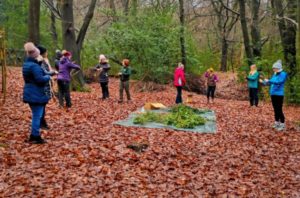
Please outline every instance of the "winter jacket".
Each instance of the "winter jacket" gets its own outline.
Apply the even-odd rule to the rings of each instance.
[[[184,73],[184,69],[182,68],[178,68],[180,67],[176,68],[175,72],[174,73],[174,86],[178,87],[180,86],[184,86],[186,83],[185,75]]]
[[[283,71],[282,71],[273,75],[269,81],[266,83],[270,85],[270,95],[280,96],[284,96],[284,85],[287,79],[287,73]]]
[[[257,71],[253,74],[249,74],[247,78],[248,82],[248,87],[251,88],[258,88],[259,77],[259,73]]]
[[[110,65],[107,63],[101,63],[97,64],[95,68],[97,69],[101,69],[102,67],[102,71],[100,73],[99,78],[99,82],[101,83],[105,83],[109,82],[109,77],[108,72],[110,69]]]
[[[121,70],[121,78],[120,78],[122,82],[125,82],[129,80],[130,79],[131,71],[131,67],[129,66],[125,67],[123,66]]]
[[[218,81],[218,78],[216,74],[212,74],[212,76],[208,71],[207,73],[206,71],[205,76],[207,79],[207,86],[216,86],[216,82]]]
[[[70,73],[72,69],[75,69],[80,70],[80,66],[77,65],[71,62],[68,58],[65,57],[60,61],[59,66],[59,71],[57,79],[63,81],[70,82],[71,80],[71,78]]]
[[[50,76],[45,73],[45,72],[34,58],[27,57],[23,65],[22,72],[25,83],[23,91],[23,100],[25,103],[36,104],[45,104],[48,102],[50,98],[46,95],[45,91],[45,87],[49,81],[50,80]]]

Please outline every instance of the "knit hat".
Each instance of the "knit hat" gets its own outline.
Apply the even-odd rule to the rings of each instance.
[[[62,53],[63,56],[68,57],[72,56],[72,53],[66,50],[63,50]]]
[[[40,55],[44,55],[47,51],[47,49],[45,47],[41,46],[37,46],[38,50],[39,48],[40,54]]]
[[[129,62],[131,62],[127,59],[123,59],[123,61],[122,62],[124,66],[129,66]]]
[[[281,60],[277,60],[273,65],[272,68],[275,69],[279,69],[281,71],[283,69],[282,66],[282,61]]]
[[[55,52],[57,60],[58,58],[59,60],[62,56],[62,52],[61,51],[57,49]]]
[[[27,42],[26,44],[25,42],[24,48],[27,54],[27,56],[34,58],[37,58],[40,54],[40,52],[38,48],[31,42]]]
[[[99,57],[99,61],[102,62],[108,62],[108,61],[105,56],[106,55],[100,54]]]

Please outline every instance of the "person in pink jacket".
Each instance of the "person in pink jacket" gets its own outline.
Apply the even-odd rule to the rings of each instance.
[[[174,85],[177,89],[176,104],[182,103],[182,89],[183,87],[186,83],[185,75],[184,70],[184,65],[182,63],[178,63],[178,67],[175,69],[174,76]]]

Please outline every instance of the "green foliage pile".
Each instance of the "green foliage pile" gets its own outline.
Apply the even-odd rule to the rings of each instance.
[[[138,116],[134,119],[133,123],[142,125],[153,122],[165,124],[170,126],[174,126],[177,128],[183,128],[192,129],[196,127],[197,126],[203,125],[206,123],[206,119],[205,119],[198,114],[204,113],[203,111],[196,109],[190,107],[185,105],[177,105],[171,109],[169,113],[161,113],[149,112],[149,111]]]

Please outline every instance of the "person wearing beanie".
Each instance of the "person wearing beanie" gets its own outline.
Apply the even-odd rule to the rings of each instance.
[[[265,85],[270,85],[270,92],[272,104],[274,111],[275,119],[275,123],[273,126],[276,130],[281,131],[285,129],[285,117],[283,111],[284,91],[285,81],[286,83],[287,78],[287,74],[284,70],[283,72],[282,62],[283,61],[279,60],[274,63],[272,67],[274,72],[273,76],[269,79],[259,80]]]
[[[45,73],[38,63],[37,59],[40,54],[40,51],[33,43],[29,42],[24,45],[24,47],[26,54],[26,58],[23,64],[22,73],[24,81],[23,96],[23,102],[29,104],[32,114],[31,133],[28,142],[38,144],[42,144],[46,142],[40,135],[40,125],[44,107],[48,102],[50,98],[45,94],[45,88],[50,79],[50,75]]]
[[[71,52],[69,52],[65,50],[63,50],[62,54],[63,56],[59,64],[59,70],[57,80],[58,80],[59,104],[62,109],[64,106],[64,99],[66,102],[66,108],[69,108],[73,105],[71,104],[70,87],[71,76],[70,74],[72,70],[72,69],[79,70],[80,70],[80,66],[75,64],[71,61],[72,56]]]
[[[212,103],[214,103],[214,97],[216,88],[216,84],[218,81],[218,76],[214,73],[214,69],[212,68],[210,68],[206,71],[205,76],[207,79],[207,103],[211,102],[210,101],[210,96],[212,99]]]
[[[42,46],[38,46],[37,48],[39,49],[41,55],[41,59],[40,64],[41,68],[43,69],[46,74],[50,74],[51,75],[52,73],[57,74],[56,72],[52,70],[51,66],[48,59],[48,52],[46,48]],[[46,84],[45,88],[45,92],[47,96],[51,99],[53,97],[53,93],[51,89],[52,85],[53,87],[52,79],[50,79],[50,81]],[[45,104],[43,112],[41,119],[41,122],[40,126],[42,129],[46,129],[46,130],[50,129],[45,119],[46,109],[46,104]]]
[[[127,97],[127,100],[130,101],[131,101],[130,89],[129,88],[129,83],[131,72],[131,67],[129,66],[129,62],[131,62],[127,59],[124,59],[122,62],[122,68],[119,74],[120,78],[119,95],[120,96],[119,103],[122,103],[123,101],[123,96],[124,88],[126,93]]]
[[[176,69],[175,68],[174,77],[174,85],[177,89],[177,94],[175,102],[177,104],[179,104],[183,102],[182,97],[182,89],[186,82],[184,70],[184,65],[182,63],[178,63],[178,65]]]
[[[54,59],[55,64],[55,68],[58,72],[59,70],[59,64],[62,57],[63,56],[61,51],[57,49],[55,52],[55,61]]]
[[[251,65],[249,74],[246,79],[247,79],[248,83],[249,93],[250,105],[251,107],[255,105],[257,108],[259,100],[258,95],[259,76],[256,65]]]
[[[104,56],[106,55],[101,54],[99,57],[99,62],[95,67],[96,70],[99,71],[100,71],[99,77],[99,81],[102,91],[102,99],[104,100],[109,98],[109,91],[108,87],[109,79],[108,71],[110,70],[110,66],[106,57]]]

